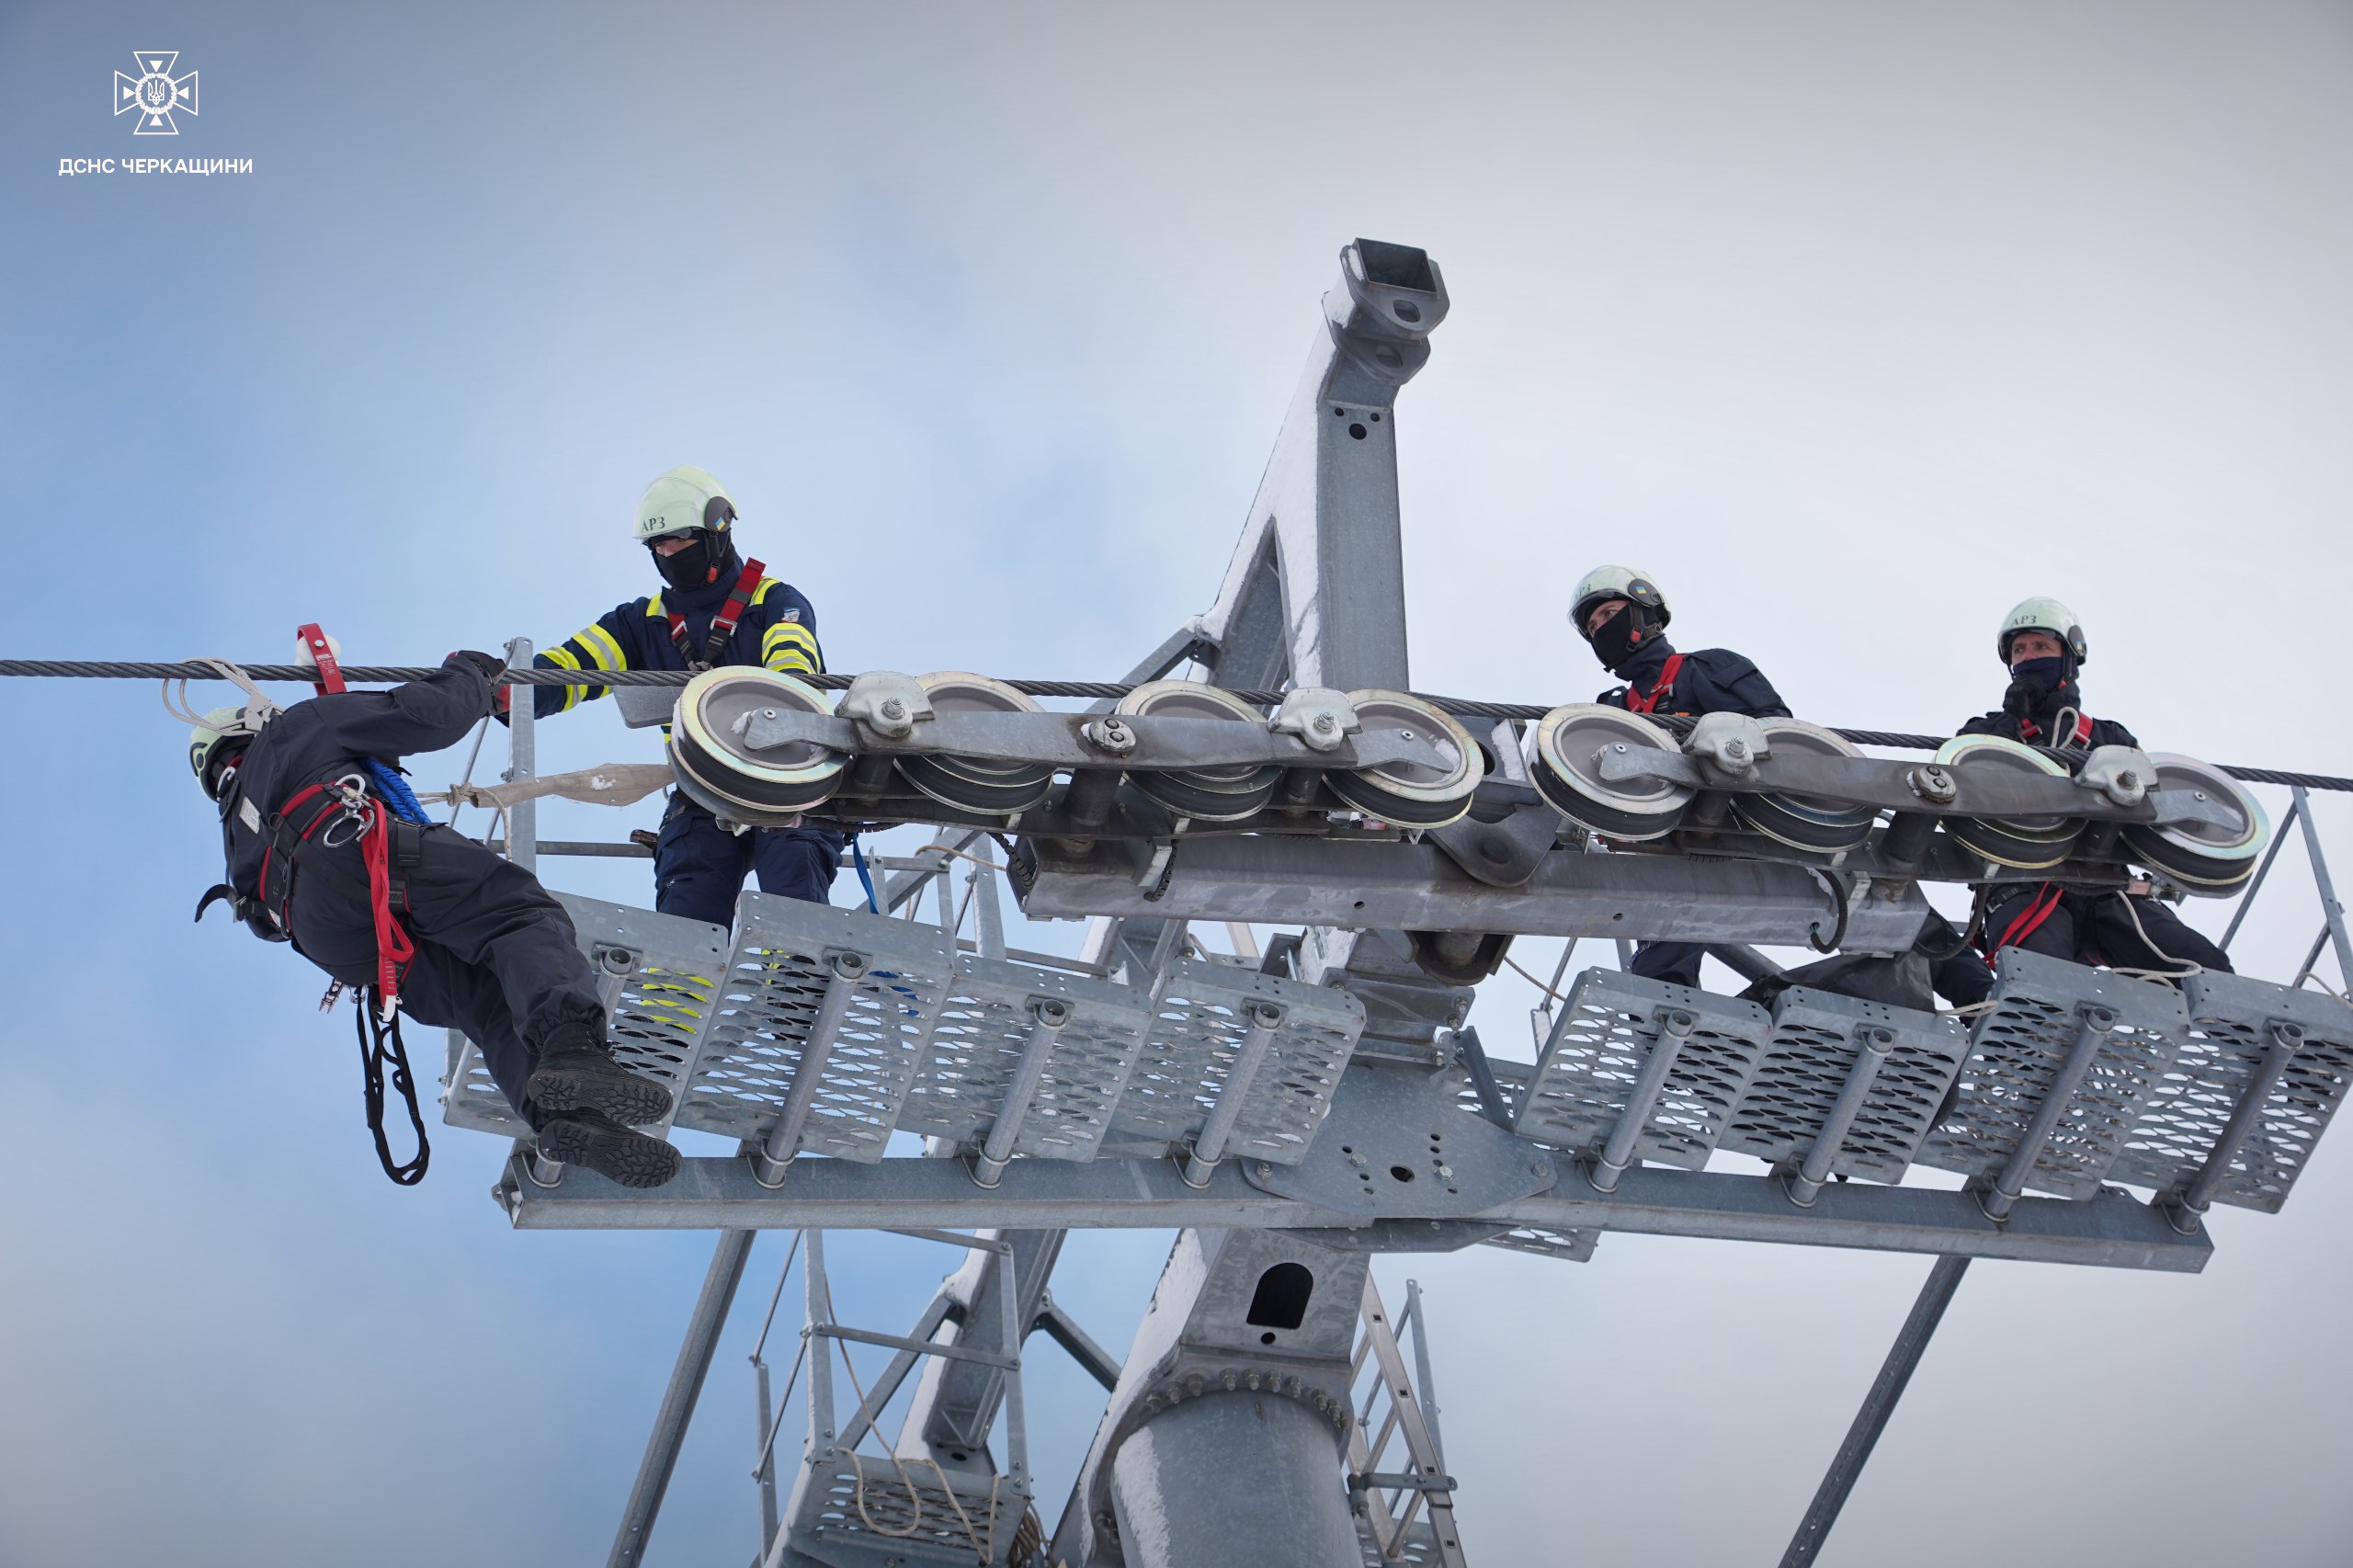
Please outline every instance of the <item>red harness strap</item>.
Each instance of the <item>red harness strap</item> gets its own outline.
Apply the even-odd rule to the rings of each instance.
[[[359,840],[369,882],[371,908],[377,940],[378,999],[387,1017],[398,1005],[400,981],[415,954],[414,943],[393,910],[389,861],[392,817],[372,796],[365,802],[366,824]]]
[[[362,823],[358,836],[369,883],[371,914],[376,937],[379,994],[387,1011],[397,1004],[401,978],[415,955],[413,941],[395,912],[390,861],[390,841],[394,819],[379,800],[370,795],[358,810]],[[298,808],[327,792],[332,786],[324,780],[306,787],[289,799],[274,821],[283,824]],[[289,870],[284,893],[270,911],[283,931],[291,933],[291,902],[295,885]],[[296,844],[307,844],[322,824],[337,818],[337,811],[323,808],[295,834]],[[267,846],[257,881],[265,902],[270,897],[272,860],[278,845],[274,841]]]
[[[2066,744],[2080,745],[2087,744],[2092,733],[2094,722],[2088,716],[2078,712],[2072,737]],[[2021,718],[2018,724],[2018,732],[2021,739],[2030,741],[2041,733],[2040,728],[2029,718]]]
[[[1647,694],[1638,694],[1630,683],[1624,693],[1625,707],[1631,711],[1646,714],[1652,712],[1661,700],[1670,696],[1685,657],[1681,653],[1674,653],[1665,659],[1658,677]]]
[[[2038,890],[2026,910],[2022,911],[1987,951],[1986,961],[1990,969],[2000,949],[2008,946],[2021,944],[2043,925],[2055,911],[2062,898],[2062,890],[2046,881]]]
[[[298,636],[305,649],[310,653],[318,671],[314,687],[318,695],[340,693],[347,689],[345,680],[328,639],[318,623],[307,623],[298,628]]]
[[[715,666],[764,573],[764,563],[757,560],[749,560],[721,608],[713,618],[699,660],[690,646],[685,617],[673,609],[666,614],[674,642],[690,669],[700,670]]]

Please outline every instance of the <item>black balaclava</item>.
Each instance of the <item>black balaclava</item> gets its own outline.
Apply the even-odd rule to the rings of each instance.
[[[655,551],[654,558],[660,574],[669,586],[681,592],[690,592],[714,584],[741,571],[731,531],[720,532],[706,528],[697,530],[692,541],[685,548],[665,556]]]
[[[1588,641],[1598,661],[1612,673],[1622,674],[1622,667],[1661,642],[1660,630],[1651,614],[1643,607],[1631,600],[1590,633]]]
[[[2075,699],[2071,659],[2062,656],[2050,656],[2021,661],[2012,667],[2010,684],[2005,695],[2004,711],[2018,718],[2050,711]]]

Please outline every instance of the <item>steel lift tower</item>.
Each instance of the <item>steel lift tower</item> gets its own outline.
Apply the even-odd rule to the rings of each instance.
[[[517,1227],[711,1229],[720,1241],[608,1562],[638,1564],[757,1231],[793,1231],[805,1295],[806,1430],[795,1463],[760,1345],[762,1568],[1050,1563],[1061,1568],[1462,1563],[1418,1299],[1393,1313],[1370,1277],[1372,1256],[1495,1245],[1582,1262],[1605,1230],[1914,1252],[1938,1261],[1785,1562],[1810,1562],[1972,1256],[2197,1271],[2212,1251],[2200,1216],[2215,1202],[2277,1210],[2353,1075],[2353,1007],[2301,985],[2325,945],[2353,960],[2302,786],[2294,795],[2326,921],[2293,985],[2202,972],[2171,984],[2005,950],[1991,1001],[1967,1019],[1794,984],[1766,1005],[1591,968],[1572,981],[1528,1063],[1490,1059],[1467,1015],[1514,935],[1702,942],[1752,980],[1777,971],[1751,944],[1904,954],[1928,914],[1921,881],[1995,882],[2035,854],[2083,886],[2120,887],[2135,864],[2204,891],[2259,887],[2279,846],[2234,778],[2189,759],[2097,754],[2079,772],[1949,746],[1927,765],[1872,758],[1817,726],[1709,722],[1680,735],[1613,710],[1441,706],[1409,690],[1394,410],[1449,309],[1439,268],[1419,249],[1359,240],[1350,245],[1216,602],[1165,642],[1086,712],[1043,712],[1026,692],[969,674],[858,676],[834,704],[780,676],[715,670],[678,692],[611,677],[633,722],[670,722],[676,785],[733,820],[934,824],[928,847],[891,860],[870,911],[744,896],[733,930],[563,894],[605,983],[616,1052],[676,1092],[674,1125],[736,1141],[658,1189],[635,1192],[540,1159],[462,1039],[451,1039],[443,1104],[450,1123],[517,1138],[495,1194]],[[1055,1303],[1049,1285],[1074,1227],[1176,1228],[1177,1239],[1123,1362]],[[1020,1360],[1040,1329],[1105,1384],[1110,1399],[1057,1523],[1034,1516]],[[839,1322],[825,1269],[826,1235],[891,1230],[961,1260],[904,1333]],[[1077,960],[1007,947],[1000,877],[1029,915],[1092,921]],[[578,850],[533,840],[529,704],[517,705],[507,795],[510,854]],[[870,1386],[847,1346],[892,1352]],[[1916,1166],[1961,1176],[1961,1187],[1906,1184]],[[1295,927],[1257,953],[1251,926]]]

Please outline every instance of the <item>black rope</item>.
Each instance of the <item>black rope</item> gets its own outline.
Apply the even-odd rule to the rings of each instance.
[[[400,1015],[396,1010],[388,1021],[380,1017],[377,991],[372,986],[354,994],[367,1121],[382,1169],[393,1184],[408,1187],[421,1182],[428,1167],[431,1150],[400,1027]],[[387,1065],[392,1087],[402,1096],[415,1136],[416,1153],[409,1162],[395,1162],[384,1126]]]
[[[0,676],[196,680],[221,680],[220,673],[206,664],[97,661],[0,660]],[[501,684],[588,687],[684,686],[692,676],[692,672],[664,670],[569,670],[534,667],[507,669],[495,677]],[[1530,722],[1540,719],[1552,709],[1541,705],[1483,702],[1414,692],[1410,694],[1458,718]],[[2237,766],[2222,766],[2218,770],[2240,781],[2327,791],[2353,792],[2353,778]],[[1017,680],[1003,683],[1031,697],[1117,700],[1135,688],[1131,683]],[[1947,737],[1836,727],[1832,732],[1857,744],[1933,751],[1944,744]],[[394,683],[426,679],[438,673],[438,666],[342,666],[346,679],[362,684]],[[239,666],[254,681],[311,683],[316,674],[310,665],[255,665]],[[795,674],[795,678],[822,690],[847,690],[854,678],[847,676]],[[1237,689],[1231,694],[1256,706],[1279,707],[1285,693]],[[1668,720],[1669,727],[1681,733],[1689,727]]]

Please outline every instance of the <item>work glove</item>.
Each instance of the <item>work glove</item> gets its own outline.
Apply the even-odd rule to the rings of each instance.
[[[478,651],[461,650],[448,653],[443,662],[443,666],[470,669],[488,681],[504,673],[507,666],[504,657]],[[506,708],[510,688],[505,684],[491,687],[488,712],[503,712]]]

